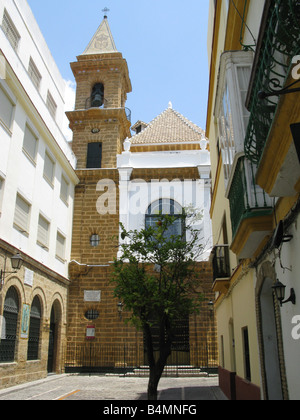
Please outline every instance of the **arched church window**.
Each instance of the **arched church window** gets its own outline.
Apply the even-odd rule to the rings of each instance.
[[[5,321],[5,329],[6,330],[2,331],[0,343],[0,362],[13,362],[15,358],[15,353],[17,334],[18,319],[19,309],[19,301],[18,294],[15,288],[12,285],[7,292],[4,303],[3,317]]]
[[[104,103],[104,86],[102,83],[98,83],[96,84],[95,84],[92,90],[91,97],[91,107],[97,107],[97,108],[101,107]]]
[[[185,214],[183,209],[177,202],[172,199],[159,199],[153,203],[149,206],[145,218],[145,225],[146,229],[149,227],[156,227],[158,223],[162,216],[166,215],[170,215],[175,217],[174,223],[170,226],[166,233],[167,237],[181,235],[182,237],[185,233]]]
[[[27,360],[37,360],[39,351],[40,332],[41,318],[41,307],[39,298],[36,295],[32,303],[30,315],[30,323],[28,343],[28,349]]]

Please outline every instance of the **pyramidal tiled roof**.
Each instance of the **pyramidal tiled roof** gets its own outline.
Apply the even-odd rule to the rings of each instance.
[[[104,17],[103,21],[98,28],[95,34],[87,47],[82,55],[96,54],[109,53],[113,53],[118,52],[108,23],[107,17]]]
[[[190,143],[199,142],[205,138],[205,133],[202,129],[172,108],[170,103],[169,107],[158,116],[151,122],[148,125],[143,131],[131,138],[131,145],[145,145],[169,143]]]

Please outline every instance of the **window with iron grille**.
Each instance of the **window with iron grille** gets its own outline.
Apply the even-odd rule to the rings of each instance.
[[[89,320],[94,320],[98,319],[100,315],[98,310],[92,309],[91,309],[85,312],[85,318]]]
[[[39,359],[39,347],[40,337],[41,315],[41,307],[39,298],[36,296],[32,303],[30,315],[30,323],[28,343],[28,347],[27,360],[35,360]]]
[[[19,300],[17,292],[15,288],[11,287],[7,292],[4,303],[3,317],[5,320],[5,329],[6,330],[2,331],[0,343],[0,363],[7,362],[14,362],[15,358],[15,353],[17,333],[18,322],[19,308]]]
[[[20,38],[20,36],[12,20],[6,10],[4,10],[4,13],[2,23],[2,29],[7,38],[15,51],[17,50]]]

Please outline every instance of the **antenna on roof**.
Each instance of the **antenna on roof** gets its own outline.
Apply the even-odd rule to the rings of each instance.
[[[104,18],[107,19],[107,14],[110,10],[110,8],[109,10],[106,6],[102,11],[104,14]]]

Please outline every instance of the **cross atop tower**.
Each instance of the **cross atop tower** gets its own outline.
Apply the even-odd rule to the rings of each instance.
[[[110,10],[110,8],[109,10],[106,6],[102,11],[104,14],[104,18],[107,18],[107,14]]]

